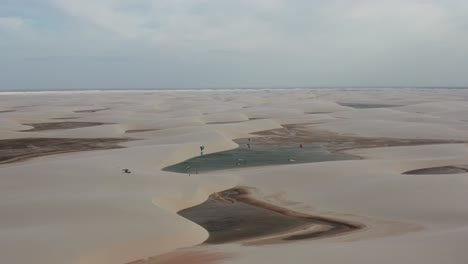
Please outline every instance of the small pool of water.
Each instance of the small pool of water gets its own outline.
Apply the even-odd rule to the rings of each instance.
[[[209,238],[203,243],[208,244],[220,244],[267,236],[283,234],[282,241],[290,241],[303,239],[320,238],[339,234],[359,229],[362,226],[341,221],[318,216],[314,216],[295,212],[249,197],[245,189],[241,187],[237,187],[210,195],[206,201],[201,204],[179,211],[178,214],[196,223],[206,229],[209,233]],[[314,230],[304,231],[300,234],[288,233],[295,229],[299,228],[306,229],[311,226],[320,227]]]
[[[193,158],[174,165],[169,166],[163,169],[165,171],[196,174],[197,173],[220,170],[247,167],[286,164],[305,163],[342,160],[357,159],[353,156],[339,153],[332,153],[328,151],[320,145],[315,144],[305,145],[301,148],[298,146],[252,146],[252,148],[242,147],[235,149],[206,155]]]

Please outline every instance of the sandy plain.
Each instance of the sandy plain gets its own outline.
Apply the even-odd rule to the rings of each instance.
[[[116,91],[0,93],[0,153],[3,161],[0,165],[0,263],[71,264],[242,263],[425,263],[468,263],[468,172],[459,169],[455,174],[442,169],[420,171],[427,168],[466,168],[468,159],[468,89],[294,89],[289,90],[145,91]],[[327,232],[319,224],[308,226],[306,231],[297,228],[255,238],[215,244],[205,243],[210,234],[202,227],[177,213],[201,204],[214,195],[239,186],[247,186],[251,192],[243,201],[284,214],[330,221],[335,224],[346,223],[358,227],[349,232],[303,239],[281,239],[310,232]],[[165,167],[199,155],[199,146],[203,145],[207,154],[235,148],[250,137],[253,145],[322,143],[331,151],[345,152],[361,158],[352,160],[245,168],[192,175],[160,171]],[[380,106],[376,108],[354,108],[347,105],[363,105]],[[121,173],[126,167],[131,173]]]

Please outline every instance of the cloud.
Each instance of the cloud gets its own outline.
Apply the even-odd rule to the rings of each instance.
[[[119,8],[123,1],[115,1],[103,0],[99,1],[85,0],[78,1],[70,0],[53,0],[53,3],[59,8],[69,15],[90,24],[90,25],[104,29],[126,38],[134,38],[143,36],[146,34],[151,33],[143,27],[150,22],[146,17],[135,14]]]
[[[22,18],[16,17],[0,17],[0,30],[15,31],[17,31],[23,28],[25,24],[25,22]]]
[[[407,41],[413,38],[412,34],[421,34],[422,39],[430,35],[455,31],[450,18],[456,7],[435,1],[404,0],[359,0],[353,1],[343,0],[321,1],[293,0],[249,0],[227,1],[199,0],[135,0],[131,1],[119,0],[51,0],[54,5],[70,16],[79,20],[83,27],[102,30],[125,40],[142,42],[155,47],[182,51],[221,50],[232,50],[262,52],[294,51],[303,52],[311,48],[330,47],[330,41],[344,41],[361,37],[364,40],[374,38],[368,45],[376,45],[375,41],[387,41],[391,33],[393,41]]]
[[[11,34],[0,42],[0,50],[4,54],[0,63],[0,83],[28,85],[55,83],[58,69],[64,76],[56,86],[70,86],[70,79],[77,87],[81,85],[98,88],[115,78],[123,86],[138,84],[142,87],[239,86],[291,86],[396,85],[468,84],[468,76],[465,72],[468,66],[468,2],[459,0],[233,0],[226,1],[211,0],[7,0],[7,7],[0,3],[0,31],[20,30],[21,34]],[[15,68],[5,62],[4,56],[16,61]],[[25,63],[20,57],[34,58]],[[83,73],[88,73],[91,77],[84,80]],[[19,78],[28,75],[36,78]],[[39,75],[35,68],[42,68]],[[37,66],[28,68],[25,64]]]
[[[382,26],[387,28],[392,27],[396,29],[404,31],[423,32],[432,32],[445,29],[448,25],[448,16],[447,12],[443,6],[437,3],[404,1],[395,0],[391,2],[379,1],[365,2],[359,3],[349,9],[347,17],[352,21],[355,22],[368,25],[375,25]]]
[[[284,2],[280,0],[245,0],[224,2],[220,1],[194,0],[134,0],[130,6],[129,1],[115,0],[103,0],[99,1],[89,0],[76,1],[72,0],[52,0],[55,5],[69,15],[92,27],[97,27],[125,39],[144,41],[155,45],[192,50],[198,49],[202,46],[212,46],[215,50],[220,44],[222,49],[250,49],[260,47],[272,42],[278,29],[265,20],[269,13],[279,12]]]
[[[223,54],[238,54],[238,52],[234,50],[209,50],[208,53]]]

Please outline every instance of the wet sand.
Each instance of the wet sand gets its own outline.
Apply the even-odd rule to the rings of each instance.
[[[19,139],[10,139],[0,140],[0,164],[10,163],[22,161],[36,157],[62,153],[66,153],[84,151],[122,148],[124,147],[118,145],[118,143],[126,142],[132,139],[124,138],[82,138],[84,139],[76,138],[23,138]]]
[[[414,175],[422,175],[443,174],[453,174],[468,173],[468,165],[463,165],[465,166],[446,166],[436,167],[426,168],[408,171],[403,173],[403,174]]]
[[[100,126],[98,125],[110,124],[110,123],[88,122],[53,122],[49,123],[30,123],[24,124],[22,125],[32,126],[33,128],[26,130],[22,130],[19,132],[32,132],[41,131],[54,130],[67,129],[71,129],[85,127]]]
[[[161,129],[135,129],[133,130],[126,130],[125,133],[137,133],[141,132],[156,131]]]
[[[241,121],[234,121],[218,122],[210,122],[204,124],[226,124],[241,123],[247,121],[245,120]]]
[[[274,242],[284,242],[305,239],[318,239],[343,234],[363,228],[363,225],[319,216],[314,216],[297,212],[262,201],[253,197],[247,188],[237,187],[228,190],[210,195],[207,201],[199,205],[179,211],[178,214],[198,224],[206,229],[209,233],[209,238],[203,243],[208,244],[220,244],[234,242],[245,242],[258,244],[262,243],[261,238],[268,238],[268,243]]]
[[[61,120],[78,119],[81,117],[60,117],[56,118],[52,118],[52,119]]]
[[[111,109],[109,108],[103,108],[99,109],[93,109],[81,110],[77,110],[73,112],[77,113],[93,113],[106,110]]]
[[[329,114],[333,112],[331,112],[304,112],[304,114]]]
[[[436,144],[444,144],[467,143],[466,141],[456,140],[428,139],[416,139],[410,138],[406,139],[392,138],[377,138],[352,136],[339,134],[327,131],[318,130],[307,128],[307,124],[292,124],[283,126],[283,128],[269,130],[258,132],[252,134],[262,136],[249,138],[252,146],[296,146],[299,144],[312,144],[316,143],[324,146],[331,151],[341,151],[359,148],[383,147],[398,146],[410,146]],[[245,144],[249,143],[249,139],[244,138],[234,140],[239,144]]]

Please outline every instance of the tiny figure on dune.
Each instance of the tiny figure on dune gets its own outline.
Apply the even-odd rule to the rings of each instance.
[[[205,146],[200,146],[200,156],[203,156],[204,154],[203,150],[205,149]]]
[[[303,146],[304,145],[300,144],[300,148],[303,148]]]

